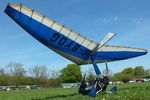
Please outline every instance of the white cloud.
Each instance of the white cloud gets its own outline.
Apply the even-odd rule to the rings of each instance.
[[[140,24],[143,20],[143,18],[133,18],[132,21],[133,24]]]
[[[105,23],[117,23],[119,18],[117,17],[114,17],[110,18],[101,18],[97,20]]]
[[[84,1],[82,0],[69,0],[65,1],[67,0],[62,0],[63,3],[60,5],[64,6],[68,6],[80,4],[80,3]]]
[[[119,21],[118,20],[118,17],[114,17],[113,20],[115,22]]]
[[[116,40],[112,42],[115,44],[119,44],[120,46],[120,44],[132,46],[133,44],[133,46],[136,45],[140,45],[144,47],[146,47],[146,43],[145,45],[146,41],[148,44],[149,40],[150,36],[149,37],[150,31],[149,27],[150,25],[150,21],[149,19],[135,18],[136,19],[132,19],[132,23],[128,24],[133,27],[128,29],[129,30],[123,30],[125,31],[121,34],[120,32],[119,36],[118,34]]]

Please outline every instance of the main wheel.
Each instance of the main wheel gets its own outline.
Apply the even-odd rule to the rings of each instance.
[[[99,78],[95,81],[97,81],[96,91],[98,92],[107,90],[106,89],[108,84],[109,84],[109,80],[107,76],[102,77],[104,78]]]
[[[83,95],[87,95],[90,91],[90,90],[85,89],[89,86],[85,83],[87,82],[82,82],[79,88],[78,92]]]

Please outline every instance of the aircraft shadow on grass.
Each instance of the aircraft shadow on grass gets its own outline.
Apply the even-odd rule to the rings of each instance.
[[[69,97],[78,95],[78,93],[73,93],[75,94],[62,95],[50,96],[43,98],[41,98],[37,99],[39,98],[35,99],[31,99],[34,100],[43,100],[56,99]]]

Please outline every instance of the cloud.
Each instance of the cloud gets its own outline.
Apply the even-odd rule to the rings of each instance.
[[[133,22],[129,23],[130,28],[127,29],[129,30],[124,30],[123,28],[124,32],[121,34],[117,35],[117,37],[115,41],[112,41],[113,44],[118,44],[116,45],[120,44],[118,45],[123,44],[125,46],[133,46],[134,48],[134,44],[136,47],[136,45],[140,46],[141,45],[142,47],[146,47],[150,48],[146,45],[148,45],[148,43],[150,36],[149,37],[150,31],[149,27],[150,25],[150,21],[149,19],[135,18],[136,19],[131,19],[131,21]]]
[[[113,17],[111,18],[99,18],[98,21],[105,23],[117,23],[119,18],[117,17]]]
[[[132,21],[133,24],[138,24],[143,23],[141,22],[145,19],[141,18],[133,18]]]
[[[62,0],[62,4],[60,5],[65,6],[77,5],[78,3],[78,5],[82,2],[84,1],[82,0],[69,0],[65,1],[67,0]]]
[[[118,17],[114,17],[113,20],[115,22],[119,21],[118,20]]]

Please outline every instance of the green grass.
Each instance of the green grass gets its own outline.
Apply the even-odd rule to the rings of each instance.
[[[78,88],[65,89],[61,88],[51,88],[47,89],[31,90],[27,90],[5,91],[0,91],[0,100],[150,100],[150,83],[133,83],[129,84],[118,85],[117,84],[118,90],[117,92],[112,94],[104,93],[105,92],[97,94],[97,96],[95,98],[87,96],[85,96],[78,94]],[[113,86],[109,86],[108,89],[112,87]]]

